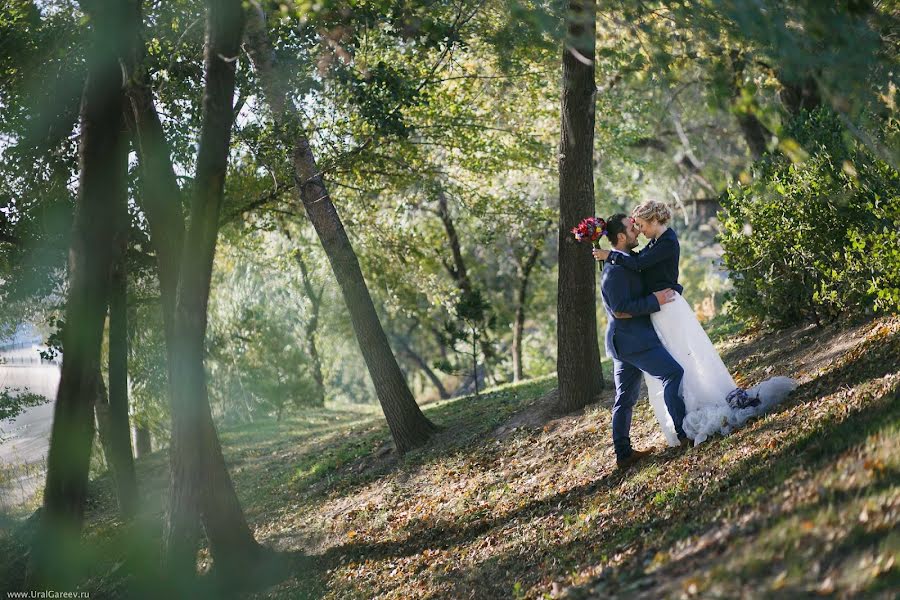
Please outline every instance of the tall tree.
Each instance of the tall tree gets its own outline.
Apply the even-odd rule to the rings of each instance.
[[[126,201],[127,140],[123,133],[123,84],[119,60],[131,39],[125,18],[125,3],[105,2],[92,19],[90,33],[91,44],[88,56],[88,74],[83,97],[80,122],[79,163],[80,169],[76,211],[69,257],[69,282],[63,343],[64,355],[51,435],[44,500],[39,531],[31,557],[29,586],[43,589],[42,585],[65,583],[64,571],[68,556],[74,556],[83,519],[91,448],[94,434],[94,403],[97,393],[102,336],[109,295],[115,229],[109,225],[108,215],[115,214]]]
[[[512,350],[513,380],[517,382],[524,379],[523,352],[523,343],[528,294],[528,287],[533,269],[537,263],[543,248],[543,239],[549,232],[552,222],[546,222],[546,229],[541,231],[541,237],[535,240],[527,255],[523,257],[518,252],[513,252],[516,270],[515,311],[513,323]]]
[[[596,400],[603,387],[597,332],[596,305],[596,264],[591,255],[589,245],[577,243],[569,231],[582,219],[594,213],[593,143],[594,139],[596,85],[594,74],[596,18],[596,6],[593,0],[569,0],[566,15],[566,33],[562,56],[561,133],[559,155],[559,188],[560,192],[557,367],[559,382],[559,398],[556,409],[563,412],[577,410]]]
[[[110,276],[108,368],[109,378],[108,404],[109,408],[109,444],[111,452],[110,468],[113,474],[120,511],[125,518],[135,515],[137,504],[137,484],[130,436],[128,404],[128,341],[126,252],[128,243],[128,214],[126,202],[121,202],[112,216],[114,230],[113,249],[114,253]],[[128,190],[121,190],[123,198]]]
[[[226,573],[256,556],[259,547],[248,527],[226,468],[210,411],[203,359],[211,275],[224,188],[233,116],[235,69],[244,22],[244,14],[240,0],[209,0],[207,11],[207,38],[204,62],[206,78],[203,100],[203,113],[190,212],[190,228],[185,235],[179,272],[174,320],[172,391],[171,489],[166,534],[167,561],[177,571],[195,568],[195,551],[201,517],[217,568]]]
[[[463,255],[460,238],[449,206],[446,191],[439,185],[436,191],[438,203],[436,212],[442,223],[452,255],[452,262],[442,257],[442,263],[461,293],[455,309],[455,316],[465,321],[473,321],[479,324],[477,335],[477,345],[473,345],[465,354],[472,359],[472,378],[476,395],[478,394],[478,348],[480,348],[484,359],[482,364],[484,379],[488,377],[491,359],[494,355],[488,324],[493,316],[493,311],[479,286],[473,284]],[[476,337],[474,329],[466,335],[466,343],[469,336]],[[446,346],[456,345],[448,339]]]
[[[400,454],[425,443],[436,428],[419,409],[395,358],[383,329],[351,243],[329,194],[297,110],[292,106],[283,82],[267,32],[264,12],[258,4],[253,4],[249,13],[246,45],[276,125],[286,140],[292,140],[291,161],[294,171],[295,191],[316,231],[331,265],[350,315],[353,328],[397,449]]]
[[[130,57],[131,83],[129,87],[130,117],[138,151],[146,211],[153,245],[156,249],[166,333],[172,424],[170,452],[171,479],[169,509],[166,526],[166,561],[176,579],[190,578],[194,574],[196,546],[202,521],[216,567],[225,574],[258,555],[259,548],[247,524],[226,467],[211,414],[203,361],[211,273],[218,231],[232,125],[235,69],[245,17],[239,0],[209,0],[207,8],[207,37],[204,62],[205,82],[201,128],[190,213],[190,230],[186,232],[181,207],[181,196],[171,160],[169,146],[156,111],[141,50]],[[132,17],[140,22],[139,12]]]
[[[310,360],[310,369],[315,385],[315,392],[314,404],[318,406],[325,406],[325,393],[324,376],[317,341],[319,325],[319,319],[325,288],[323,284],[317,291],[314,286],[312,279],[302,254],[299,250],[294,253],[295,260],[301,272],[302,285],[310,303],[310,316],[304,331],[307,352]]]

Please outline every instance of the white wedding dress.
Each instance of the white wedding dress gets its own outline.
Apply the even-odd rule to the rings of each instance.
[[[715,433],[725,434],[742,425],[751,417],[761,414],[787,397],[797,386],[797,381],[787,377],[774,377],[746,390],[748,396],[760,399],[759,405],[745,408],[731,408],[726,398],[737,386],[691,308],[681,295],[676,293],[675,301],[661,305],[661,310],[651,314],[651,321],[662,344],[684,370],[682,390],[686,411],[683,427],[686,434],[698,445]],[[674,426],[665,404],[661,381],[644,373],[650,401],[668,444],[677,447],[678,441]]]

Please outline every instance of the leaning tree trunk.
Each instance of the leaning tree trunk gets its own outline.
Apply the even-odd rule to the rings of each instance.
[[[202,518],[216,569],[225,574],[232,573],[258,556],[259,548],[247,524],[226,468],[210,410],[204,363],[204,351],[210,283],[226,174],[232,124],[235,67],[245,16],[240,0],[211,0],[208,5],[205,62],[206,80],[203,101],[203,113],[189,229],[184,241],[175,310],[172,386],[172,442],[170,454],[172,484],[166,533],[166,554],[169,565],[179,574],[190,577],[195,567],[195,553],[199,523]]]
[[[471,295],[475,290],[468,272],[461,248],[461,243],[448,203],[446,193],[440,188],[437,193],[438,201],[438,215],[444,227],[452,257],[452,263],[442,259],[445,268],[457,284],[463,299]],[[488,359],[492,354],[491,347],[492,341],[486,329],[479,338],[480,347],[485,358],[483,363],[485,381],[491,373]]]
[[[39,530],[31,556],[29,584],[33,589],[71,589],[71,582],[60,581],[60,572],[65,570],[65,562],[75,555],[85,507],[90,456],[94,432],[94,404],[97,390],[102,337],[108,300],[114,231],[107,218],[126,200],[123,193],[127,161],[126,139],[122,134],[122,79],[118,61],[124,33],[116,3],[110,2],[93,22],[91,45],[88,57],[89,72],[84,93],[80,125],[79,184],[69,261],[69,283],[63,344],[64,352],[47,462],[47,477]]]
[[[100,442],[105,462],[110,471],[114,452],[112,448],[111,437],[111,423],[109,409],[109,402],[107,389],[98,366],[96,393],[94,409],[95,409],[95,423],[96,429]]]
[[[316,339],[318,334],[319,317],[324,290],[324,285],[317,293],[312,284],[312,281],[305,262],[301,254],[297,252],[294,257],[301,271],[302,283],[311,305],[311,315],[305,329],[307,352],[311,362],[311,373],[316,386],[314,402],[315,406],[325,406],[325,386],[321,360]]]
[[[406,355],[424,374],[438,392],[440,399],[449,399],[451,395],[438,376],[423,357],[416,352],[404,338],[396,337],[394,342],[400,345],[402,353]]]
[[[562,59],[561,134],[559,164],[559,181],[560,195],[557,354],[557,367],[559,383],[559,399],[556,409],[561,412],[577,410],[598,399],[603,385],[597,334],[596,303],[596,263],[592,257],[589,244],[578,244],[570,231],[581,219],[594,214],[593,153],[596,89],[594,75],[596,8],[593,0],[569,0],[566,20],[567,32]]]
[[[355,253],[318,169],[309,141],[303,130],[298,113],[290,104],[281,78],[276,71],[275,56],[266,31],[264,13],[259,5],[252,5],[249,12],[247,49],[258,75],[265,98],[271,108],[277,126],[293,140],[292,161],[297,192],[316,231],[331,265],[349,312],[354,331],[399,454],[425,443],[436,428],[421,412],[403,376],[380,322]]]
[[[525,314],[527,302],[527,290],[530,276],[540,254],[540,246],[536,244],[529,255],[524,264],[520,262],[517,269],[519,287],[517,291],[517,297],[513,328],[512,354],[513,362],[513,375],[515,383],[524,379],[523,359],[522,361]]]
[[[213,0],[209,3],[204,112],[194,185],[197,194],[192,205],[190,241],[186,241],[181,196],[170,157],[171,152],[153,101],[148,74],[143,72],[144,50],[131,57],[130,118],[138,155],[151,241],[156,248],[166,337],[170,402],[172,406],[173,428],[170,450],[171,484],[165,555],[175,578],[193,577],[195,564],[194,551],[202,520],[216,567],[227,572],[259,549],[247,525],[225,465],[209,406],[203,364],[203,353],[209,285],[233,119],[234,59],[237,55],[243,18],[239,1]]]
[[[463,294],[471,294],[473,289],[462,253],[460,241],[448,204],[444,190],[438,190],[438,215],[444,227],[449,247],[453,257],[453,263],[444,260],[444,266],[452,277]]]
[[[142,191],[142,209],[146,215],[156,257],[166,344],[168,394],[171,406],[174,336],[174,313],[178,271],[184,235],[184,219],[181,208],[181,194],[170,158],[170,149],[153,102],[149,78],[145,75],[137,78],[133,75],[139,58],[132,57],[129,70],[132,77],[127,89],[129,106],[125,116],[131,130],[131,136],[138,159],[138,170]],[[134,457],[139,458],[152,452],[152,438],[150,430],[144,425],[136,425],[133,430],[134,446]]]

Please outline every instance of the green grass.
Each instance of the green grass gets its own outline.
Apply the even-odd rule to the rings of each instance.
[[[544,398],[557,384],[548,377],[425,406],[425,414],[443,429],[429,444],[400,458],[390,451],[389,434],[377,407],[330,407],[283,419],[224,429],[221,436],[234,483],[256,538],[289,556],[287,569],[244,595],[257,598],[449,598],[543,598],[564,591],[570,598],[642,595],[650,597],[795,597],[816,594],[886,597],[897,587],[900,540],[895,530],[900,503],[900,320],[881,320],[849,349],[811,367],[814,350],[845,339],[840,330],[807,332],[792,345],[766,333],[747,336],[725,353],[727,363],[748,365],[742,373],[753,381],[766,377],[765,366],[775,364],[802,378],[800,388],[784,405],[725,438],[716,438],[688,451],[667,450],[625,472],[616,471],[610,443],[609,397],[580,414],[525,427],[497,429]],[[143,580],[125,578],[130,569],[115,568],[121,555],[134,555],[116,515],[108,480],[93,483],[87,530],[91,575],[82,588],[101,598],[141,588]],[[158,453],[138,465],[151,525],[143,534],[141,564],[154,563],[167,481],[165,455]],[[647,402],[639,403],[631,438],[641,447],[662,441]],[[8,536],[3,547],[10,557],[22,549]],[[21,559],[6,561],[8,578]]]

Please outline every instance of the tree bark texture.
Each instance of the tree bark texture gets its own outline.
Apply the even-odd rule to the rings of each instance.
[[[172,388],[172,439],[170,457],[172,484],[170,489],[169,512],[165,534],[167,563],[180,575],[190,577],[196,564],[197,527],[202,519],[216,568],[227,574],[258,557],[259,548],[247,524],[226,468],[211,414],[203,360],[211,275],[226,174],[233,115],[235,68],[244,21],[244,14],[240,0],[210,0],[208,4],[203,111],[189,229],[184,239],[178,282],[174,321]]]
[[[113,262],[110,277],[109,322],[109,349],[108,362],[109,384],[108,404],[109,410],[109,444],[112,454],[108,465],[114,477],[120,513],[127,520],[136,515],[138,499],[137,483],[130,437],[127,376],[128,368],[127,270],[126,265],[126,252],[128,240],[128,218],[127,205],[123,202],[117,208],[114,218]],[[127,197],[127,189],[122,188],[121,193],[123,198]]]
[[[514,382],[524,380],[524,372],[522,359],[524,327],[527,302],[527,292],[530,276],[540,254],[540,245],[535,245],[526,260],[517,266],[517,272],[519,286],[517,292],[516,304],[513,328],[512,353]]]
[[[28,580],[29,586],[55,585],[64,579],[62,572],[68,557],[76,556],[87,490],[89,463],[94,431],[94,406],[97,392],[102,337],[108,302],[114,231],[108,219],[125,200],[123,192],[127,163],[127,141],[123,133],[122,111],[123,101],[121,72],[118,62],[127,33],[120,29],[122,12],[116,3],[108,2],[99,18],[93,19],[88,58],[88,74],[81,108],[79,154],[79,181],[72,239],[69,254],[69,286],[66,304],[66,324],[63,341],[64,353],[51,433],[43,507],[38,533],[32,553]]]
[[[145,54],[143,47],[131,57],[129,95],[131,109],[128,114],[139,160],[145,212],[157,257],[166,336],[170,402],[172,406],[173,428],[170,449],[171,482],[165,541],[166,560],[175,579],[190,579],[195,573],[196,545],[203,522],[216,568],[227,572],[259,550],[245,519],[229,477],[210,412],[203,363],[208,295],[233,118],[234,68],[243,22],[240,1],[212,0],[208,3],[203,118],[194,188],[196,192],[191,209],[191,233],[186,237],[181,195],[171,160],[171,151],[154,104],[149,77],[143,69]],[[137,430],[136,443],[141,452],[150,450],[149,432]]]
[[[603,386],[597,331],[596,308],[596,261],[592,258],[590,245],[577,243],[570,231],[582,219],[594,214],[593,150],[596,88],[594,74],[596,7],[592,0],[569,0],[566,21],[567,32],[562,57],[561,135],[559,165],[560,209],[559,234],[558,321],[558,344],[557,367],[559,383],[559,399],[556,409],[562,413],[579,409],[598,399]]]
[[[264,14],[258,5],[252,5],[250,11],[246,43],[264,94],[273,114],[276,125],[288,139],[294,139],[291,156],[297,193],[327,255],[350,315],[352,325],[398,452],[402,454],[425,443],[436,428],[421,412],[403,376],[379,319],[356,256],[336,209],[331,200],[298,114],[289,101],[275,62],[275,58],[266,30]]]
[[[318,331],[321,304],[324,291],[324,286],[319,291],[315,290],[305,261],[299,252],[294,255],[301,272],[303,286],[311,304],[311,315],[305,330],[307,352],[310,358],[310,370],[316,386],[314,402],[315,406],[325,406],[325,392],[324,377],[316,339]]]

